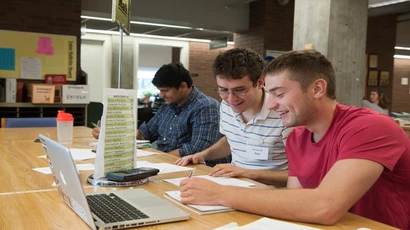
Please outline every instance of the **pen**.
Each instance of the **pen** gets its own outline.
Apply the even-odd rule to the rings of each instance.
[[[188,177],[189,178],[191,178],[193,175],[196,169],[196,167],[194,167],[192,171],[190,173]]]
[[[92,125],[99,130],[100,130],[100,129],[97,124],[96,124],[92,122],[91,123]]]

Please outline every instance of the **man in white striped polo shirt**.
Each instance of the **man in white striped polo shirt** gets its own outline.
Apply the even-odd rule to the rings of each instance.
[[[291,129],[284,127],[279,114],[266,108],[268,96],[264,89],[264,79],[261,75],[264,65],[263,59],[254,51],[241,48],[234,48],[218,55],[213,64],[213,72],[216,78],[218,92],[222,99],[220,110],[220,132],[225,135],[215,144],[203,151],[177,160],[177,165],[185,165],[191,162],[195,164],[208,160],[221,158],[232,154],[232,164],[218,164],[211,170],[210,175],[215,176],[238,177],[246,177],[263,183],[282,186],[286,186],[288,165],[285,150],[286,139]]]

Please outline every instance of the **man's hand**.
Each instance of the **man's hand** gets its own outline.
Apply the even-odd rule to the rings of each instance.
[[[203,164],[205,163],[205,159],[201,153],[203,153],[202,152],[191,155],[185,156],[177,160],[175,163],[176,164],[180,166],[184,166],[190,163],[195,164]]]
[[[97,128],[93,128],[92,130],[92,134],[95,139],[98,139],[99,138],[100,130]]]
[[[222,186],[209,180],[201,178],[189,178],[181,181],[180,185],[181,197],[181,203],[186,204],[212,205],[220,205],[219,199],[221,198],[219,192],[223,191]]]
[[[212,169],[208,175],[210,176],[219,177],[217,176],[230,177],[246,177],[245,174],[248,171],[244,169],[236,166],[229,163],[225,164],[218,164],[214,167]]]

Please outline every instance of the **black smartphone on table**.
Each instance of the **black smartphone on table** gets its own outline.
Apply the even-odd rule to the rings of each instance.
[[[140,168],[136,168],[127,170],[123,170],[115,172],[111,172],[106,175],[106,178],[111,181],[123,182],[132,181],[143,179],[152,176],[159,174],[159,170],[155,168],[143,167],[138,167]]]

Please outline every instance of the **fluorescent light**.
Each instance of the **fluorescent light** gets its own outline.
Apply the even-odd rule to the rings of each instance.
[[[107,18],[98,17],[86,16],[81,16],[81,18],[86,19],[98,20],[103,21],[113,21],[111,19]]]
[[[399,59],[410,59],[410,55],[395,55],[392,57]]]
[[[410,0],[391,0],[389,1],[388,1],[372,4],[369,5],[368,8],[375,8],[389,5],[405,2]]]
[[[393,47],[397,50],[410,50],[410,47],[397,46]]]
[[[145,25],[161,27],[175,28],[184,29],[188,29],[190,30],[195,29],[195,28],[184,26],[171,25],[167,24],[151,23],[135,21],[130,21],[131,24],[136,24]]]
[[[204,39],[199,39],[187,38],[175,37],[163,36],[144,34],[130,33],[130,36],[137,37],[151,38],[162,39],[174,40],[183,41],[189,41],[206,43],[210,43],[210,40]],[[93,33],[111,35],[119,35],[119,32],[117,31],[98,30],[92,29],[85,29],[85,32],[88,33]],[[234,42],[228,42],[229,45],[234,45]]]
[[[174,28],[192,30],[205,30],[202,28],[196,28],[184,26],[172,25],[168,24],[152,23],[136,21],[130,21],[131,24],[135,24],[144,25],[161,27]],[[81,18],[86,19],[96,20],[105,21],[113,21],[109,18],[98,17],[88,16],[83,16],[82,14]]]

